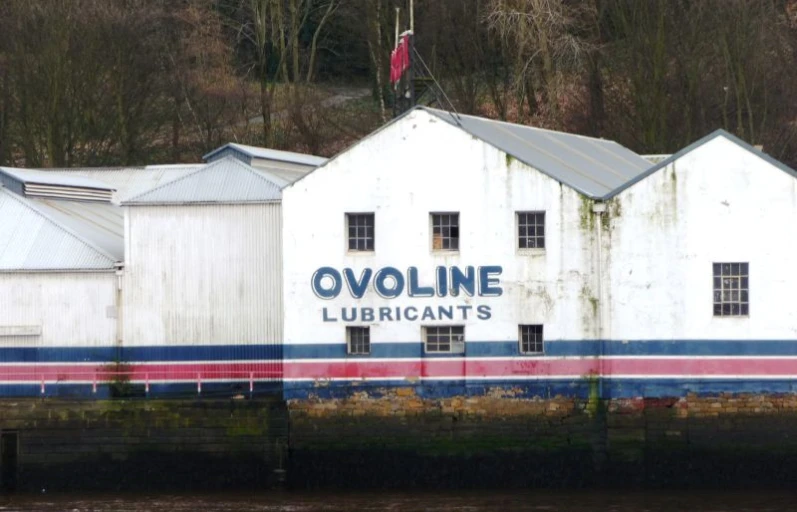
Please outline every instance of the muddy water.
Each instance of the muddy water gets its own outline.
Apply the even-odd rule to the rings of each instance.
[[[263,512],[407,511],[447,512],[452,511],[485,512],[533,511],[546,512],[587,512],[600,511],[623,512],[665,512],[698,511],[702,512],[797,511],[797,493],[769,492],[688,492],[684,491],[626,492],[596,492],[592,491],[556,492],[465,491],[455,492],[316,493],[300,492],[213,494],[97,494],[17,495],[0,497],[0,511],[119,512],[131,511],[174,512],[258,511]]]

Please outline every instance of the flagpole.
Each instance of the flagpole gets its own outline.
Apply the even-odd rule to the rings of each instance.
[[[394,49],[398,47],[399,39],[399,34],[400,12],[400,8],[396,6],[395,11],[395,42]]]

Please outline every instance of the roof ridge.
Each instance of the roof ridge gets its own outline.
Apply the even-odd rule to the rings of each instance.
[[[119,260],[101,248],[78,234],[55,219],[50,215],[38,207],[31,201],[17,195],[3,187],[0,187],[0,193],[5,193],[13,199],[54,225],[87,247],[93,250],[114,263]]]
[[[258,172],[251,166],[232,156],[226,156],[205,164],[200,168],[176,179],[162,184],[120,202],[120,205],[134,204],[146,196],[169,186],[173,186],[196,175],[210,170],[221,165],[223,163],[232,163],[239,166],[251,174],[268,184],[276,187],[281,191],[284,187],[279,184],[274,182]]]
[[[440,112],[461,117],[467,117],[475,119],[484,120],[496,123],[514,126],[518,126],[529,129],[538,131],[558,134],[598,141],[608,142],[618,144],[617,142],[611,139],[596,137],[569,132],[540,127],[518,123],[514,123],[507,121],[485,117],[478,116],[470,114],[464,114],[423,106],[419,106],[418,108],[428,111],[437,117],[441,117],[435,113]]]
[[[718,137],[722,137],[777,168],[797,179],[797,171],[782,162],[767,154],[733,134],[722,128],[719,128],[704,136],[671,155],[658,163],[652,165],[642,173],[606,194],[600,199],[605,200],[614,197],[620,193],[674,162],[684,156],[699,148]]]

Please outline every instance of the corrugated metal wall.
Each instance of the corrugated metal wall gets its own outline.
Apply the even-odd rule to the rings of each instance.
[[[268,359],[279,353],[262,348],[282,346],[282,301],[281,208],[279,204],[251,205],[141,206],[128,208],[126,224],[127,245],[124,290],[124,346],[180,345],[185,346],[223,345],[236,346],[235,350],[248,350],[239,346],[259,346],[256,350]],[[241,359],[252,359],[252,353],[241,354]],[[235,358],[235,354],[226,354],[224,358]]]
[[[39,326],[41,334],[28,336],[0,335],[0,347],[114,347],[116,338],[116,322],[114,311],[117,278],[113,272],[100,273],[0,273],[0,330],[5,334],[20,332],[16,327],[30,327]],[[4,353],[0,350],[0,362]]]

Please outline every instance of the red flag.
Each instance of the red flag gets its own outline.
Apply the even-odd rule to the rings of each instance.
[[[390,79],[391,83],[395,83],[399,81],[405,72],[409,67],[410,63],[410,52],[408,35],[402,36],[396,48],[391,52],[390,67]]]

